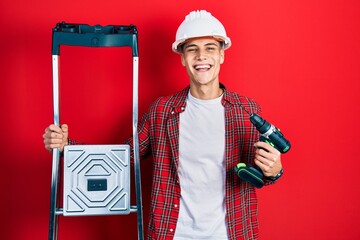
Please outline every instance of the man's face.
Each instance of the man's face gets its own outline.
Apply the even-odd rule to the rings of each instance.
[[[200,85],[205,85],[213,83],[218,83],[219,81],[218,77],[220,70],[220,66],[224,61],[224,51],[217,40],[208,36],[207,38],[200,38],[192,39],[185,43],[183,47],[183,52],[181,55],[181,61],[184,67],[185,66],[191,82],[191,84]]]

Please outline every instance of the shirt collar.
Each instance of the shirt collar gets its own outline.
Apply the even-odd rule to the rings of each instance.
[[[172,102],[173,109],[180,109],[180,111],[186,108],[186,101],[188,93],[190,89],[190,86],[188,86],[181,91],[177,93],[173,96],[173,104]],[[234,103],[234,99],[231,92],[226,89],[225,84],[224,86],[221,82],[220,84],[220,88],[222,88],[224,92],[223,94],[222,103],[224,106],[228,106],[226,105],[229,104],[233,105]]]

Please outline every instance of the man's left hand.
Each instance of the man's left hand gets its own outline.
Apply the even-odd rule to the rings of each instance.
[[[254,161],[257,166],[262,170],[263,174],[267,177],[274,177],[281,171],[282,167],[281,158],[281,154],[278,150],[271,146],[267,143],[258,141],[260,142],[255,143],[256,150],[255,155],[255,159]]]

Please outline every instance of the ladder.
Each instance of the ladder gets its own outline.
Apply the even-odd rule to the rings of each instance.
[[[143,222],[140,169],[139,148],[138,131],[137,127],[138,123],[138,34],[136,26],[132,25],[112,25],[104,26],[98,25],[92,26],[85,24],[73,24],[62,22],[57,24],[52,30],[52,65],[53,97],[53,110],[54,124],[60,127],[59,100],[59,65],[60,45],[94,47],[131,47],[133,60],[133,76],[132,123],[133,145],[134,172],[136,199],[136,205],[130,207],[129,211],[125,211],[124,214],[133,213],[137,213],[138,240],[143,240]],[[60,149],[53,149],[52,156],[52,170],[51,185],[50,208],[50,216],[48,238],[50,240],[56,240],[58,236],[58,221],[59,215],[64,215],[64,209],[60,208],[58,203],[59,183],[60,155]],[[106,179],[94,180],[92,183],[96,190],[102,184],[106,184]]]

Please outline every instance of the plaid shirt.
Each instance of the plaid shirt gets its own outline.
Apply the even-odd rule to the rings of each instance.
[[[181,191],[177,169],[179,161],[179,114],[184,111],[189,87],[171,96],[159,98],[152,104],[139,123],[138,129],[140,157],[151,153],[153,158],[153,180],[147,240],[162,240],[173,239],[176,228],[179,212]],[[228,235],[230,240],[251,239],[258,239],[257,199],[254,187],[240,179],[234,172],[234,168],[238,162],[253,163],[255,150],[253,146],[259,139],[259,134],[249,120],[249,115],[242,109],[241,105],[250,112],[261,114],[261,109],[255,102],[248,98],[224,89],[224,93],[222,101],[225,111],[225,131],[226,185],[226,194],[225,198],[226,210],[226,220],[228,228]],[[132,138],[127,141],[132,146]]]

